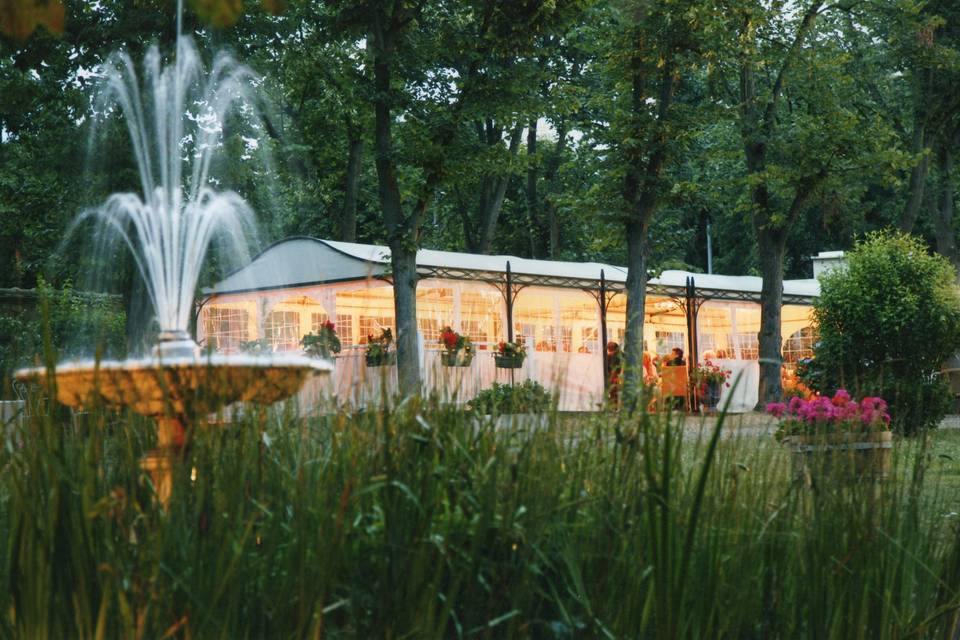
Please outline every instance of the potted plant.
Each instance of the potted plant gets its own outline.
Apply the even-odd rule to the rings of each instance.
[[[791,398],[788,403],[773,403],[766,405],[767,412],[781,421],[775,435],[776,439],[792,447],[806,464],[816,457],[821,464],[847,463],[845,468],[857,476],[868,475],[884,476],[889,469],[892,440],[887,403],[880,397],[864,397],[857,403],[845,389],[839,389],[833,397],[817,396],[809,400],[796,396]]]
[[[720,403],[721,390],[724,385],[729,386],[728,380],[732,372],[721,368],[710,360],[706,360],[703,365],[697,365],[693,370],[691,378],[701,403],[709,410],[715,410]]]
[[[474,355],[473,345],[469,337],[460,334],[456,332],[450,327],[446,325],[440,333],[439,341],[443,348],[441,355],[441,365],[449,367],[465,367],[470,366]]]
[[[473,414],[476,420],[485,420],[493,423],[497,427],[522,426],[526,428],[542,428],[548,424],[548,413],[554,405],[554,396],[536,381],[528,380],[516,385],[493,383],[492,387],[479,392],[467,405],[467,411]]]
[[[319,358],[330,359],[335,355],[340,353],[342,349],[341,340],[337,337],[335,324],[328,320],[323,322],[316,333],[309,333],[302,338],[301,344],[306,354],[312,357]]]
[[[525,346],[519,341],[513,342],[500,342],[495,354],[495,365],[498,368],[511,369],[517,369],[522,367],[526,354]]]
[[[368,335],[365,355],[366,365],[370,367],[376,367],[390,365],[396,363],[396,352],[392,349],[393,339],[392,330],[389,328],[383,328],[379,336]]]

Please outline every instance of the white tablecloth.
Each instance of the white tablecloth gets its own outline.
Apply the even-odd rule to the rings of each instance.
[[[752,411],[757,404],[758,398],[759,362],[755,360],[723,360],[714,360],[713,363],[724,369],[732,372],[729,381],[730,386],[722,389],[719,408],[723,408],[730,397],[729,412],[740,413]]]

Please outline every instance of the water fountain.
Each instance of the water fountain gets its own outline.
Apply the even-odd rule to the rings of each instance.
[[[215,191],[210,174],[212,158],[219,148],[222,129],[232,108],[249,113],[253,74],[223,53],[217,56],[209,72],[204,74],[200,57],[191,39],[178,37],[175,61],[164,67],[158,47],[151,47],[144,60],[144,81],[142,87],[131,59],[126,53],[114,53],[103,66],[104,83],[96,104],[101,114],[118,108],[123,113],[139,172],[141,193],[114,193],[100,206],[79,215],[75,228],[87,221],[97,224],[97,247],[109,239],[119,240],[131,253],[150,300],[160,330],[156,344],[147,356],[120,361],[83,360],[61,363],[49,372],[44,368],[23,369],[14,374],[18,379],[48,386],[62,404],[72,407],[97,405],[129,410],[156,420],[159,447],[143,458],[142,467],[151,473],[160,500],[165,504],[170,496],[173,460],[180,454],[197,419],[236,401],[270,404],[295,394],[309,375],[330,374],[331,363],[302,355],[228,355],[202,352],[188,332],[199,274],[212,242],[219,240],[238,254],[246,253],[246,235],[254,224],[251,209],[234,191]]]

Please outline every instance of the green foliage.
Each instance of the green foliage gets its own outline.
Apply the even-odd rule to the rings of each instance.
[[[469,410],[478,415],[493,415],[531,413],[539,414],[548,412],[554,406],[554,397],[538,382],[531,380],[527,380],[519,384],[502,384],[494,382],[491,388],[482,391],[469,402]]]
[[[960,590],[960,540],[955,534],[955,492],[956,464],[911,441],[896,443],[890,479],[878,485],[824,482],[811,489],[795,481],[789,452],[766,439],[690,437],[663,415],[611,416],[527,432],[475,428],[471,418],[454,408],[413,402],[389,412],[342,413],[305,421],[285,411],[256,411],[229,424],[194,424],[190,447],[174,466],[173,497],[165,513],[157,504],[139,457],[156,443],[151,422],[94,409],[71,423],[39,418],[12,434],[22,446],[0,448],[0,606],[0,637],[100,637],[441,638],[852,638],[950,637]],[[944,432],[936,447],[955,455],[956,435]]]
[[[816,371],[822,375],[821,391],[842,386],[856,396],[880,396],[889,400],[894,429],[910,434],[935,425],[946,412],[950,398],[946,384],[938,374],[943,363],[960,348],[960,309],[955,272],[946,259],[929,254],[923,242],[915,237],[897,232],[877,232],[868,236],[847,254],[847,267],[821,275],[821,296],[815,303],[815,315],[821,339],[815,348]]]
[[[52,346],[62,356],[80,355],[121,357],[125,351],[126,339],[125,314],[119,307],[119,300],[106,296],[76,292],[68,281],[58,291],[41,280],[34,299],[25,301],[16,307],[0,308],[0,380],[6,383],[15,368],[42,364],[36,360],[44,351],[43,327],[46,319],[49,324]]]

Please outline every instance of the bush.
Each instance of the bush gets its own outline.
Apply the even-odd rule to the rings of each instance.
[[[879,232],[870,235],[849,253],[846,268],[821,275],[821,295],[815,304],[814,314],[819,326],[820,342],[814,347],[818,389],[826,394],[839,387],[848,388],[855,396],[882,396],[890,401],[893,428],[903,434],[911,434],[937,424],[950,406],[949,388],[939,374],[942,364],[960,348],[960,304],[954,270],[948,261],[940,256],[930,255],[921,239],[898,232]]]
[[[121,307],[119,298],[76,291],[68,280],[60,289],[55,289],[41,279],[36,292],[36,302],[0,310],[0,383],[0,397],[8,395],[6,385],[13,371],[20,367],[40,364],[44,352],[43,331],[44,321],[48,322],[53,347],[60,357],[92,356],[98,353],[104,357],[123,357],[125,349],[125,314]],[[43,309],[46,303],[47,316],[45,321]]]
[[[518,385],[500,384],[495,382],[492,387],[481,392],[470,402],[469,407],[476,415],[492,415],[526,413],[543,413],[549,411],[553,403],[553,397],[540,383],[530,380]]]

